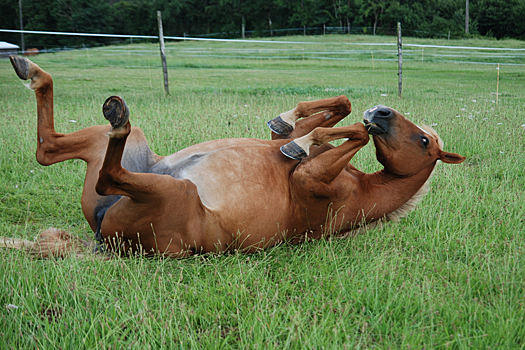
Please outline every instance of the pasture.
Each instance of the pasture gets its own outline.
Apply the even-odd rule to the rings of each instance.
[[[348,49],[343,42],[396,42],[392,37],[329,36],[281,39],[293,41],[308,40],[318,44],[269,46],[255,43],[167,42],[170,95],[164,96],[158,44],[137,44],[41,55],[30,58],[54,77],[56,130],[64,133],[104,122],[101,105],[110,94],[123,96],[131,110],[131,124],[143,129],[154,152],[163,156],[202,141],[232,137],[269,138],[266,121],[302,102],[345,94],[353,104],[353,113],[342,122],[343,126],[360,121],[365,110],[379,103],[395,108],[416,123],[432,125],[445,142],[445,150],[467,156],[467,161],[457,166],[438,165],[428,194],[414,212],[400,222],[348,239],[328,239],[294,246],[286,244],[251,255],[235,254],[197,256],[180,260],[135,258],[37,260],[22,252],[0,249],[0,348],[76,349],[305,348],[521,348],[525,346],[525,161],[525,62],[523,55],[505,58],[507,64],[500,67],[499,96],[496,104],[496,67],[490,54],[470,55],[473,63],[445,62],[432,56],[432,49],[406,51],[403,75],[403,98],[397,97],[397,61],[391,59],[393,49],[375,49],[373,62],[369,47],[356,47],[351,59],[336,50]],[[74,160],[42,168],[36,161],[36,104],[34,94],[20,83],[7,59],[0,62],[0,235],[31,239],[47,227],[59,227],[81,237],[93,236],[81,212],[80,198],[85,170],[84,162]],[[381,169],[375,158],[373,144],[369,143],[352,161],[357,168],[369,172]],[[424,40],[433,44],[525,48],[524,42],[471,40],[453,42]],[[424,43],[421,39],[404,38],[404,43]]]

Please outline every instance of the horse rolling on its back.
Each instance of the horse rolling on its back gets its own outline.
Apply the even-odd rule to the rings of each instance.
[[[123,99],[117,96],[109,97],[103,105],[103,113],[110,125],[93,126],[68,134],[57,133],[54,128],[53,109],[53,82],[51,76],[26,58],[11,56],[11,62],[20,79],[29,79],[36,96],[38,121],[36,158],[41,165],[49,165],[69,159],[82,159],[88,164],[81,201],[83,212],[98,241],[105,249],[180,257],[199,253],[229,251],[237,248],[250,253],[283,241],[300,242],[308,238],[317,239],[332,234],[345,235],[364,224],[399,218],[407,214],[427,191],[426,185],[438,160],[452,164],[462,163],[465,157],[442,150],[442,143],[435,131],[418,127],[398,112],[386,106],[376,106],[364,112],[364,122],[342,127],[332,127],[351,112],[351,104],[345,96],[301,103],[268,123],[272,131],[272,141],[246,138],[214,140],[192,146],[165,157],[157,155],[151,151],[142,130],[130,125],[128,108]],[[362,173],[348,162],[370,139],[371,134],[375,146],[377,159],[385,168],[372,174]],[[10,239],[5,245],[11,247],[36,246],[40,243]],[[59,255],[69,250],[78,250],[79,244],[63,245],[64,249],[53,249],[46,245],[47,250]],[[56,234],[55,241],[71,239],[66,233]],[[329,141],[347,139],[339,147],[332,146]],[[327,215],[335,211],[328,226],[338,230],[327,230]],[[47,255],[40,249],[40,256]]]

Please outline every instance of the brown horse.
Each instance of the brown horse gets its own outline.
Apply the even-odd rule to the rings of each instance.
[[[39,54],[40,53],[38,49],[36,48],[30,48],[24,51],[26,52],[23,53],[25,57],[31,56],[35,56]]]
[[[420,128],[392,109],[384,106],[375,106],[364,113],[364,122],[342,127],[332,127],[351,112],[351,104],[345,96],[298,104],[296,108],[281,115],[268,123],[272,131],[272,140],[244,139],[226,139],[210,141],[192,146],[165,157],[153,154],[142,131],[130,125],[128,108],[120,97],[112,96],[103,104],[103,114],[111,125],[95,126],[68,134],[57,133],[54,128],[53,109],[53,84],[51,76],[26,58],[10,57],[14,68],[20,79],[31,79],[30,86],[36,93],[38,121],[36,158],[41,165],[48,165],[70,159],[82,159],[88,164],[81,202],[83,213],[98,239],[109,250],[139,251],[144,253],[181,257],[197,253],[229,251],[237,249],[250,252],[275,245],[283,241],[296,242],[324,237],[333,234],[344,235],[364,224],[401,217],[414,208],[415,204],[426,192],[426,185],[438,160],[454,164],[463,162],[466,157],[443,151],[441,141],[434,131]],[[378,159],[385,169],[372,174],[363,173],[348,163],[369,140],[372,134]],[[347,138],[340,146],[334,147],[327,142]],[[55,240],[62,235],[51,233]]]

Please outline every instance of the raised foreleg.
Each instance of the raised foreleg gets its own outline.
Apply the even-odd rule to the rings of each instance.
[[[296,166],[291,176],[291,184],[294,197],[308,227],[308,237],[313,239],[323,237],[345,228],[347,224],[355,222],[357,210],[352,207],[349,213],[346,207],[348,198],[355,198],[355,193],[359,190],[361,173],[348,163],[360,149],[369,142],[369,136],[363,124],[359,123],[349,126],[330,128],[315,128],[312,132],[281,147],[281,151],[288,156],[301,162]],[[347,141],[336,147],[332,146],[328,142],[346,137]],[[313,151],[318,148],[313,146],[318,146],[325,149],[320,153]],[[340,210],[345,206],[345,211]]]
[[[308,134],[302,137],[296,139],[281,147],[282,153],[293,159],[300,160],[308,157],[310,147],[314,145],[323,145],[338,139],[347,138],[348,140],[336,147],[330,146],[329,149],[322,153],[304,160],[297,168],[294,175],[306,178],[312,182],[318,182],[324,184],[330,184],[341,172],[349,163],[353,157],[369,140],[369,135],[362,123],[357,123],[350,126],[331,128],[316,128]]]
[[[272,131],[272,139],[291,139],[303,136],[310,132],[317,127],[332,127],[347,116],[351,111],[351,104],[346,96],[342,95],[337,97],[308,102],[301,102],[293,109],[281,114],[277,117],[269,121],[268,125]]]

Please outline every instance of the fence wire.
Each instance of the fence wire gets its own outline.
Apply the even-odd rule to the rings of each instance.
[[[264,60],[320,60],[349,61],[364,60],[397,61],[397,46],[393,38],[392,42],[374,43],[351,42],[349,38],[340,42],[328,41],[324,42],[308,41],[306,36],[304,41],[295,40],[276,40],[272,39],[258,40],[225,39],[215,38],[164,36],[169,43],[166,48],[168,58],[202,58]],[[457,64],[510,65],[525,66],[525,48],[479,47],[404,43],[403,48],[403,60],[410,61],[452,63]],[[129,35],[90,33],[75,33],[0,29],[0,32],[8,32],[43,35],[54,35],[106,37],[123,40],[132,45],[118,45],[95,47],[69,48],[43,48],[40,52],[52,52],[75,49],[88,50],[107,56],[135,55],[140,56],[158,56],[158,50],[152,45],[145,45],[137,44],[137,40],[145,42],[157,41],[159,36]],[[206,46],[192,44],[188,46],[180,43],[196,42],[205,43]]]

